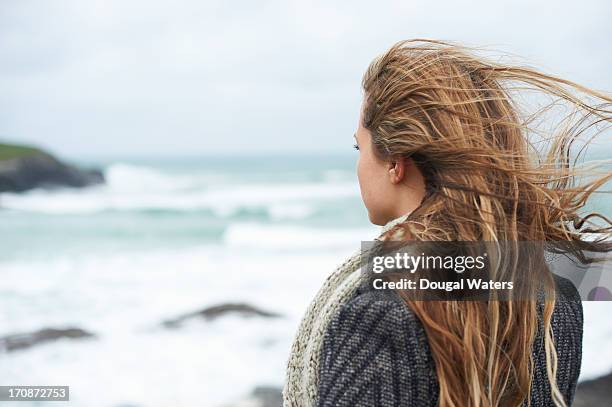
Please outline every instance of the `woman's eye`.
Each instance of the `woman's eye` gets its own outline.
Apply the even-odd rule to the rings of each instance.
[[[355,150],[359,150],[359,146],[356,144],[354,144],[353,147]]]

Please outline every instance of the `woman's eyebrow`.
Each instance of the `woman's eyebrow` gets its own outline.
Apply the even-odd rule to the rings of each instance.
[[[355,140],[356,142],[357,140],[356,133],[354,133],[353,136]]]

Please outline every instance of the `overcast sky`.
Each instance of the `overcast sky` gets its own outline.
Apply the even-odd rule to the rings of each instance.
[[[360,78],[370,60],[398,40],[424,37],[450,40],[516,54],[533,66],[601,90],[612,91],[610,39],[612,3],[606,0],[538,1],[333,1],[247,0],[241,1],[63,0],[0,0],[0,139],[38,144],[65,156],[164,155],[300,151],[350,151],[361,95]]]

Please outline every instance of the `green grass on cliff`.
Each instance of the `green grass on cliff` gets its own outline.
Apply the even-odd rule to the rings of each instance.
[[[4,160],[19,157],[30,155],[39,154],[44,153],[39,149],[34,147],[21,145],[7,144],[0,143],[0,160]]]

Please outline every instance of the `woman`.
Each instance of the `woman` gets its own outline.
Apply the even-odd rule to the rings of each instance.
[[[609,253],[610,220],[595,214],[584,214],[582,209],[592,193],[612,177],[609,172],[576,185],[579,169],[570,164],[570,148],[577,137],[611,121],[610,96],[526,67],[504,65],[484,60],[467,48],[446,42],[419,39],[399,42],[372,63],[363,77],[364,98],[355,139],[359,151],[358,176],[363,200],[373,224],[384,225],[379,240],[520,242],[525,241],[553,242],[559,250],[573,253],[586,262],[585,251]],[[582,307],[575,287],[565,279],[554,278],[548,269],[536,279],[530,274],[536,271],[521,269],[517,281],[542,286],[547,300],[499,301],[416,301],[399,292],[383,297],[360,289],[359,251],[330,275],[305,314],[291,351],[284,394],[284,406],[496,406],[570,406],[580,371],[582,338]],[[513,91],[534,89],[574,107],[574,111],[562,120],[558,129],[541,139],[550,147],[544,153],[530,124],[548,109],[524,117]]]

